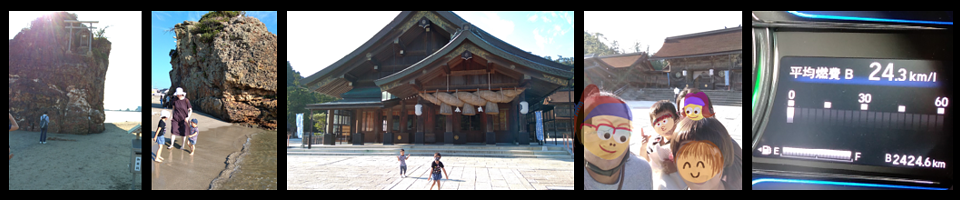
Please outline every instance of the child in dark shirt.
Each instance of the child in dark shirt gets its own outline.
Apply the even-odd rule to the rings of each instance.
[[[428,177],[428,181],[432,180],[434,181],[430,188],[432,191],[433,185],[437,185],[438,191],[440,188],[440,184],[439,180],[442,178],[440,173],[441,169],[448,180],[450,176],[448,176],[446,171],[445,171],[443,163],[439,161],[441,157],[440,153],[435,153],[435,160],[431,165],[431,175],[429,179]]]
[[[165,120],[167,120],[169,115],[169,111],[162,111],[161,114],[161,118],[159,122],[158,123],[158,127],[153,138],[153,142],[158,146],[157,154],[153,155],[155,163],[156,162],[163,162],[163,158],[160,156],[162,151],[162,146],[165,145],[165,141],[164,134],[166,129],[166,125]]]

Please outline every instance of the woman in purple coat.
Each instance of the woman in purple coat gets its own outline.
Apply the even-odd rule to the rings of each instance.
[[[185,96],[186,94],[179,86],[174,94],[176,96],[174,101],[171,102],[173,106],[173,116],[171,122],[171,143],[168,149],[172,148],[176,140],[176,136],[178,135],[184,138],[181,144],[180,150],[186,143],[186,134],[189,129],[187,129],[188,125],[187,122],[190,118],[192,114],[192,108],[191,104]]]

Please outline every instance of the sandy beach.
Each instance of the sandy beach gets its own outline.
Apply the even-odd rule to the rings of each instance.
[[[105,123],[105,132],[87,135],[79,135],[48,133],[47,144],[39,144],[40,132],[17,131],[10,132],[10,145],[15,156],[9,162],[9,190],[130,190],[132,174],[129,169],[131,150],[131,140],[136,138],[136,134],[126,133],[141,122],[123,122],[119,123]],[[136,178],[136,190],[140,190],[142,185],[141,178]],[[58,140],[53,138],[61,138],[69,141]]]
[[[173,149],[166,149],[165,145],[161,155],[165,160],[161,163],[149,161],[152,165],[152,190],[206,190],[211,189],[211,183],[223,174],[224,178],[229,177],[236,167],[236,161],[249,137],[255,133],[257,129],[244,127],[223,121],[206,114],[194,111],[192,118],[198,119],[200,131],[195,155],[190,155],[189,149],[178,149],[182,144],[184,138],[178,137]],[[172,109],[161,109],[158,98],[154,98],[152,106],[152,117],[149,123],[151,128],[145,134],[154,134],[157,128],[157,123],[160,119],[160,110],[166,110],[172,113]],[[170,120],[168,120],[167,132],[165,136],[168,145],[170,142]],[[156,147],[151,149],[156,153]]]

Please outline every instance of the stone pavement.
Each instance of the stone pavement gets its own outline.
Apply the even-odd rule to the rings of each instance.
[[[744,131],[742,128],[743,108],[736,106],[713,106],[717,113],[714,117],[720,121],[727,129],[732,138],[742,147],[742,132]],[[633,112],[633,126],[635,130],[639,127],[643,129],[644,133],[649,134],[657,134],[653,129],[650,123],[649,111],[648,109],[655,101],[626,101],[626,102]],[[636,131],[631,137],[631,149],[639,149],[642,144],[642,136]]]
[[[428,181],[430,163],[433,159],[432,155],[413,155],[406,161],[408,177],[400,178],[399,162],[395,156],[327,156],[287,155],[287,190],[428,190],[433,181]],[[440,182],[443,190],[548,190],[553,189],[570,190],[574,189],[574,159],[511,158],[463,157],[453,157],[443,156],[440,160],[444,163],[447,174]]]

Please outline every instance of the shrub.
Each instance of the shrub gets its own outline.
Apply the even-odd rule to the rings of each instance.
[[[207,43],[211,43],[216,35],[224,28],[222,23],[225,22],[234,17],[243,15],[246,13],[243,11],[212,11],[203,15],[200,20],[195,29],[194,34],[201,34],[200,38],[202,42]]]

